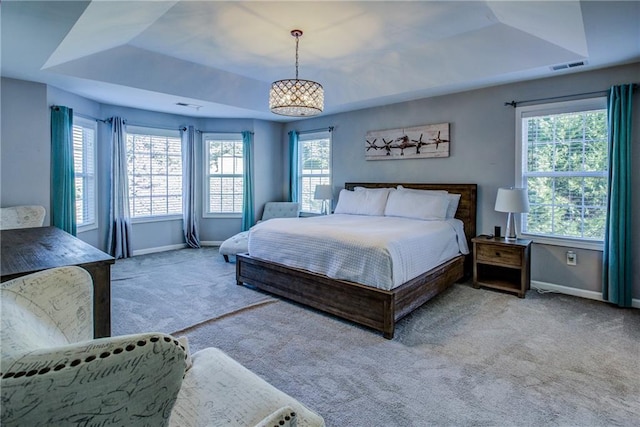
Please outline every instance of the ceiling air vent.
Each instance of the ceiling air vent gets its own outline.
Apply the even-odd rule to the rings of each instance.
[[[184,103],[185,102],[179,102],[175,103],[175,105],[183,107],[192,108],[196,110],[198,110],[203,107],[200,105]]]
[[[579,62],[574,62],[570,63],[562,64],[550,67],[552,71],[556,71],[560,70],[573,68],[582,66],[586,65],[586,61],[577,61]]]

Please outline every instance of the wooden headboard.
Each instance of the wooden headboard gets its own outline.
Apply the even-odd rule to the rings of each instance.
[[[461,194],[459,205],[455,217],[461,220],[464,224],[465,233],[470,251],[473,247],[470,239],[476,236],[477,191],[477,184],[438,184],[416,183],[357,183],[349,182],[344,184],[346,189],[352,190],[356,187],[379,188],[394,188],[401,185],[406,188],[426,190],[445,190],[450,193]],[[470,257],[466,257],[468,258],[467,264],[470,264]]]

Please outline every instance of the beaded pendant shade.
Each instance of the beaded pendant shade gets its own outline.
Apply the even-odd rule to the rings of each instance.
[[[323,111],[324,103],[324,91],[322,85],[316,82],[308,80],[302,80],[298,78],[298,50],[299,38],[304,33],[300,30],[292,30],[291,35],[296,38],[296,75],[295,79],[291,79],[279,80],[272,83],[270,91],[269,102],[269,107],[272,112],[279,115],[300,117],[317,115]]]

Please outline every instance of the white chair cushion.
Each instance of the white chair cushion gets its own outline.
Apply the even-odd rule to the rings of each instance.
[[[267,202],[265,205],[262,217],[263,221],[274,218],[281,218],[298,217],[299,213],[299,204],[295,202]]]
[[[234,255],[248,251],[248,241],[249,231],[244,231],[233,236],[229,238],[222,243],[219,248],[219,253],[222,255]]]
[[[262,420],[256,427],[297,427],[297,415],[290,406],[286,406],[279,409]]]
[[[201,426],[213,427],[218,426],[254,427],[284,407],[289,406],[297,416],[297,427],[316,426],[324,426],[324,420],[320,416],[244,367],[217,348],[207,348],[192,355],[193,366],[186,374],[170,419],[170,426],[190,427]]]
[[[44,207],[35,205],[36,206],[17,206],[2,208],[0,208],[0,229],[4,230],[11,229],[41,227],[43,226],[46,211]]]
[[[73,342],[88,340],[93,337],[93,283],[90,274],[80,267],[69,266],[46,270],[21,277],[0,284],[1,321],[0,326],[0,337],[2,344],[2,357],[4,358],[30,350],[66,345]]]

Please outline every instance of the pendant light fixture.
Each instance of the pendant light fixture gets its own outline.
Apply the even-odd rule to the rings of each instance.
[[[269,102],[269,107],[272,112],[279,115],[300,117],[317,115],[323,111],[324,103],[324,91],[322,85],[316,82],[307,80],[302,80],[298,78],[298,49],[299,39],[303,34],[302,30],[291,30],[291,35],[296,38],[296,72],[295,79],[278,80],[272,83],[270,91]]]

